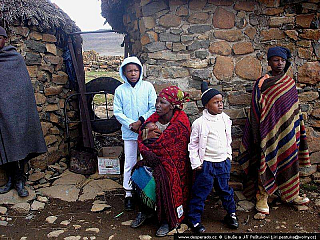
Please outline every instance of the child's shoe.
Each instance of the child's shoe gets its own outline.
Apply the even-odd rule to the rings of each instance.
[[[224,221],[228,226],[229,228],[236,229],[239,227],[238,219],[235,213],[230,213],[232,214],[228,214],[224,217]]]
[[[136,218],[131,222],[131,227],[133,228],[137,228],[142,225],[145,221],[153,216],[153,213],[149,214],[142,212],[138,212],[138,214]]]
[[[204,226],[200,223],[198,223],[194,225],[191,225],[191,228],[193,232],[198,233],[204,233],[206,230]]]
[[[163,237],[167,235],[170,231],[169,229],[169,225],[167,223],[163,223],[157,231],[156,234],[157,237]]]

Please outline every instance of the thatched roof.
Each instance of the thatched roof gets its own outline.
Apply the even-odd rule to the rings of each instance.
[[[69,33],[74,32],[80,30],[70,18],[67,14],[62,11],[58,6],[54,4],[49,0],[0,0],[0,24],[6,28],[8,26],[13,25],[18,22],[22,22],[24,25],[31,26],[36,26],[40,31],[45,32],[51,32],[62,31],[65,33]]]
[[[112,29],[120,33],[124,33],[125,32],[125,28],[123,22],[123,15],[125,11],[124,7],[128,1],[129,0],[101,0],[101,5],[102,15],[110,25]]]

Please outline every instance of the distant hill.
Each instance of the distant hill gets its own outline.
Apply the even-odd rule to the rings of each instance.
[[[123,41],[124,35],[111,32],[107,32],[109,33],[96,33],[82,34],[83,40],[83,45],[84,51],[93,50],[99,53],[100,56],[123,56],[124,54],[124,49],[121,45]]]

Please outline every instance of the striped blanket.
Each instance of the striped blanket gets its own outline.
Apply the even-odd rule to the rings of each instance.
[[[135,188],[139,195],[139,197],[145,205],[152,209],[155,209],[156,201],[156,185],[154,177],[152,176],[152,172],[145,166],[136,169],[133,173],[131,177],[132,182]]]
[[[298,94],[296,89],[295,82],[292,78],[285,74],[279,76],[271,77],[267,76],[257,80],[252,95],[251,109],[246,123],[238,160],[247,176],[244,193],[250,198],[256,193],[258,177],[260,179],[269,196],[278,190],[281,194],[281,198],[289,202],[293,200],[299,193],[299,167],[305,167],[310,166],[310,161],[303,118],[299,107]],[[261,84],[261,79],[264,80]]]

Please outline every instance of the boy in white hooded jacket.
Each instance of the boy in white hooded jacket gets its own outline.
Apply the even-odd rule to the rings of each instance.
[[[122,138],[124,141],[124,147],[125,157],[123,186],[126,192],[125,197],[125,210],[133,210],[134,206],[132,195],[132,187],[130,183],[131,171],[137,160],[138,143],[137,142],[139,128],[150,115],[155,112],[155,104],[157,96],[153,85],[149,82],[142,80],[143,76],[143,69],[141,63],[137,57],[129,57],[124,59],[120,67],[119,72],[120,76],[124,82],[123,84],[116,88],[114,96],[113,111],[116,118],[122,125],[121,129],[122,131]]]

